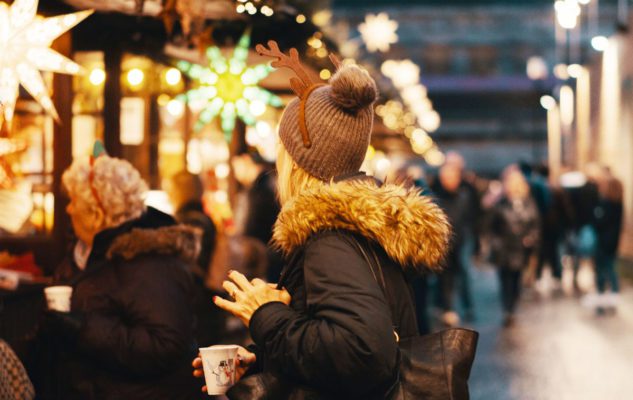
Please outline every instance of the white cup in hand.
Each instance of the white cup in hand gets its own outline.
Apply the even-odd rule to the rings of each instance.
[[[52,286],[44,289],[45,295],[47,302],[49,310],[61,312],[70,312],[71,308],[71,297],[73,289],[71,286]]]

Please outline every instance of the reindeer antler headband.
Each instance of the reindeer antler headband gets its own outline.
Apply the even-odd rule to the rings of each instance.
[[[306,103],[311,93],[316,89],[325,85],[325,83],[312,81],[300,61],[298,52],[295,48],[291,48],[288,55],[284,54],[280,49],[276,41],[270,40],[268,43],[268,48],[261,44],[256,45],[256,50],[259,55],[277,58],[270,64],[275,68],[288,68],[295,72],[297,76],[290,79],[290,86],[294,93],[300,98],[299,119],[299,128],[301,132],[304,146],[307,148],[311,148],[311,141],[306,122]],[[333,53],[329,57],[337,70],[341,67],[341,63]]]

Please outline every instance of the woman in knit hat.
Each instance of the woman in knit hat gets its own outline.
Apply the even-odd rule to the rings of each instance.
[[[243,379],[228,392],[229,398],[309,398],[322,399],[344,398],[385,399],[397,380],[398,338],[417,335],[415,312],[408,276],[417,269],[436,268],[447,247],[450,229],[444,214],[430,199],[420,196],[419,192],[396,185],[382,185],[359,171],[369,145],[374,116],[373,104],[377,96],[376,84],[367,72],[356,66],[341,66],[328,84],[312,84],[302,70],[295,49],[286,57],[273,42],[269,42],[270,49],[258,46],[260,54],[278,57],[273,67],[291,66],[300,78],[290,82],[298,97],[287,106],[281,121],[279,133],[281,142],[277,163],[282,209],[274,228],[273,242],[287,255],[288,262],[275,289],[258,279],[250,282],[237,272],[231,272],[224,286],[234,301],[214,298],[215,304],[238,317],[248,326],[255,345],[251,355],[243,352],[252,372],[263,372]],[[255,395],[266,392],[266,397]]]

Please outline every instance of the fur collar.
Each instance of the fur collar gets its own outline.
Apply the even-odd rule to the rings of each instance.
[[[130,260],[140,255],[152,253],[163,255],[167,255],[176,256],[186,262],[192,263],[196,260],[200,251],[200,244],[201,230],[193,227],[182,225],[172,225],[158,228],[148,229],[135,228],[128,232],[117,237],[110,246],[107,253],[107,258],[112,259],[116,257],[120,257],[125,260]]]
[[[380,244],[389,256],[403,267],[424,268],[437,271],[448,249],[451,233],[451,229],[445,214],[429,197],[422,196],[418,189],[407,189],[399,185],[389,184],[378,186],[372,181],[356,180],[339,182],[306,191],[285,204],[274,227],[273,241],[285,254],[289,254],[304,244],[310,236],[320,231],[340,229],[357,233]]]

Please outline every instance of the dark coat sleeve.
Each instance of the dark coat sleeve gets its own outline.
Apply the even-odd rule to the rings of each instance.
[[[315,388],[334,390],[340,393],[356,396],[366,393],[376,394],[376,389],[390,383],[396,367],[397,351],[389,309],[380,288],[374,279],[365,261],[350,244],[337,234],[330,233],[313,240],[307,245],[304,263],[304,272],[308,313],[300,313],[281,303],[270,303],[258,309],[251,320],[250,329],[254,341],[265,354],[266,360],[283,374]]]
[[[118,312],[109,314],[94,312],[87,314],[78,342],[81,351],[120,372],[141,376],[157,375],[172,368],[174,363],[189,355],[193,341],[193,314],[190,301],[191,279],[181,262],[171,257],[146,257],[137,262],[132,262],[122,267],[119,279],[120,288],[110,300],[115,303]]]

